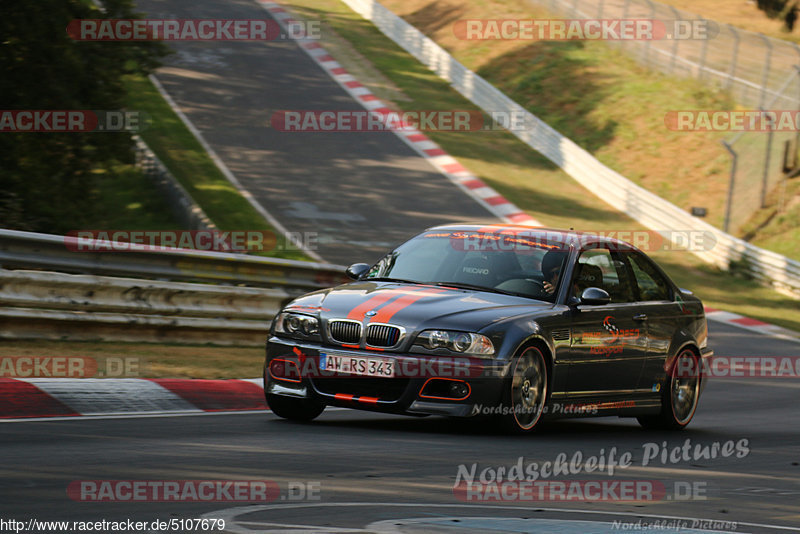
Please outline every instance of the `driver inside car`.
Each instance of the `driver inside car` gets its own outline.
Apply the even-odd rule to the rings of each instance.
[[[543,288],[548,295],[552,295],[556,290],[563,267],[565,261],[567,257],[568,253],[562,250],[549,250],[544,256],[541,263],[541,270],[543,277]]]

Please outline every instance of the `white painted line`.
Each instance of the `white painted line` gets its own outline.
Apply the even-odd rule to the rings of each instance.
[[[119,413],[68,416],[44,417],[38,417],[5,419],[0,418],[0,424],[7,423],[42,422],[55,421],[79,421],[89,419],[107,420],[108,419],[127,419],[150,418],[189,417],[190,416],[214,416],[256,414],[260,414],[269,413],[269,410],[241,410],[237,411],[205,412],[206,411],[175,412],[129,413],[131,414]]]

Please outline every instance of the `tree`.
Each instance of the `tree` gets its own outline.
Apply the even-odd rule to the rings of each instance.
[[[798,9],[800,9],[800,0],[758,0],[757,5],[760,10],[764,11],[766,15],[770,18],[783,20],[785,29],[790,32],[792,31],[798,15]]]
[[[66,26],[74,19],[135,19],[131,0],[104,0],[104,11],[83,0],[0,0],[0,109],[5,110],[121,110],[126,99],[122,78],[125,74],[150,72],[158,66],[158,60],[167,50],[162,43],[149,41],[126,42],[78,41],[67,35]],[[132,141],[130,133],[58,133],[0,132],[0,227],[55,233],[61,233],[78,228],[97,200],[92,193],[94,181],[93,171],[102,170],[112,173],[115,163],[133,161]]]

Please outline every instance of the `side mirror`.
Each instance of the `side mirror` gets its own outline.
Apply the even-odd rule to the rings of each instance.
[[[609,304],[611,301],[610,295],[603,289],[595,287],[590,287],[585,289],[581,295],[580,300],[582,304],[599,305]]]
[[[350,278],[356,280],[360,278],[370,270],[371,266],[365,263],[357,263],[352,265],[346,269],[345,274]]]

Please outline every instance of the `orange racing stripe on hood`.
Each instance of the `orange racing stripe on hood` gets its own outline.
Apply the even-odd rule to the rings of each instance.
[[[420,291],[416,293],[406,295],[401,297],[380,309],[376,315],[372,318],[371,322],[384,323],[389,321],[396,313],[421,299],[426,297],[435,296],[439,294],[449,292],[446,290],[432,289],[426,288],[426,291]]]
[[[423,294],[426,290],[430,291],[431,288],[423,286],[416,286],[418,287],[379,290],[377,294],[352,309],[347,316],[348,319],[360,321],[364,319],[365,313],[374,309],[384,304],[393,298],[405,295],[410,295]]]

